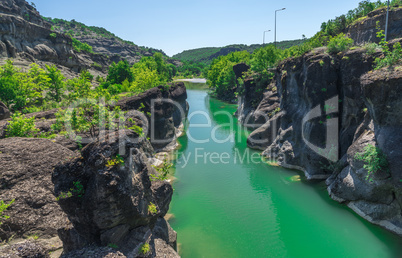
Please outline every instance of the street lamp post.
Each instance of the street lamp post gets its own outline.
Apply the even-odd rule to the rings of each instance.
[[[287,8],[283,8],[281,9],[275,10],[275,37],[274,42],[276,48],[276,21],[277,13],[278,11],[282,11],[286,9]]]
[[[388,39],[388,27],[389,13],[389,9],[390,1],[388,0],[388,4],[386,18],[385,33],[385,41],[389,40]]]
[[[263,34],[263,48],[265,44],[265,34],[266,32],[270,32],[272,30],[266,30],[268,31],[264,31]]]

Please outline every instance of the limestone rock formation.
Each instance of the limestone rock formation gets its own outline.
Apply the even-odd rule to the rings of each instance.
[[[26,67],[34,61],[43,67],[47,64],[57,64],[64,74],[68,77],[72,77],[83,69],[88,69],[93,75],[103,75],[111,62],[106,56],[102,55],[74,51],[71,38],[64,34],[56,32],[51,30],[51,25],[40,16],[36,9],[23,0],[8,0],[0,2],[0,63],[9,58],[13,58],[15,66]],[[103,67],[103,70],[92,66],[95,62]]]
[[[361,78],[365,104],[368,110],[367,116],[370,122],[363,122],[361,126],[363,133],[355,135],[355,140],[348,150],[347,157],[348,165],[337,175],[327,180],[329,193],[333,199],[343,202],[372,223],[378,224],[402,236],[402,184],[401,159],[402,151],[400,147],[402,143],[402,123],[401,110],[402,93],[401,89],[402,81],[402,71],[398,69],[391,69],[385,68],[365,75]],[[365,152],[365,147],[369,145],[376,146],[384,153],[388,163],[388,167],[375,172],[368,181],[368,170],[364,167],[365,163],[356,159],[356,154]]]
[[[348,27],[347,31],[347,35],[354,40],[355,44],[361,44],[369,42],[374,42],[378,43],[380,40],[376,34],[378,30],[376,28],[378,21],[380,28],[385,28],[386,12],[388,8],[382,8],[369,13],[366,18],[360,19]],[[400,38],[402,34],[402,6],[391,8],[389,15],[388,41],[395,39]]]
[[[345,154],[348,148],[352,143],[355,132],[364,117],[362,93],[360,89],[360,76],[372,69],[373,57],[365,54],[364,50],[351,50],[343,56],[332,56],[326,53],[324,47],[313,51],[299,58],[284,61],[278,68],[272,83],[265,92],[264,96],[257,109],[260,117],[254,115],[254,121],[259,123],[258,129],[251,134],[248,140],[248,146],[265,150],[264,155],[277,161],[285,167],[295,168],[305,171],[307,177],[313,179],[326,178],[334,172],[326,168],[330,166],[327,154],[341,157]],[[339,149],[329,146],[326,150],[326,130],[338,115],[339,119],[339,137],[340,145]],[[326,154],[311,150],[311,146],[315,146]],[[317,115],[312,116],[312,110],[316,111]]]
[[[64,244],[64,252],[67,253],[84,248],[90,245],[103,246],[114,245],[124,254],[128,257],[136,257],[142,245],[148,243],[152,247],[150,252],[155,253],[156,242],[163,241],[165,247],[175,253],[176,239],[175,235],[163,218],[168,211],[173,191],[172,186],[166,181],[150,181],[150,174],[156,174],[155,170],[149,165],[148,158],[153,152],[153,148],[146,139],[138,139],[138,135],[130,130],[121,130],[108,134],[97,142],[87,145],[82,151],[82,157],[67,161],[55,169],[53,176],[56,196],[70,191],[72,196],[60,199],[59,203],[68,216],[74,227],[59,230],[59,235]],[[110,163],[117,157],[122,157],[120,163]],[[82,187],[80,191],[75,188],[77,181]]]
[[[49,238],[57,236],[57,229],[61,226],[69,225],[70,223],[58,204],[54,196],[54,188],[51,178],[52,171],[60,161],[75,156],[73,152],[54,143],[46,139],[8,138],[0,140],[0,199],[7,203],[15,198],[15,201],[8,209],[5,214],[11,217],[0,226],[0,238],[4,241],[14,235],[14,238],[23,237],[36,234],[40,237],[45,238]]]
[[[184,120],[189,108],[186,100],[187,98],[187,94],[185,86],[183,82],[178,82],[168,88],[161,86],[148,90],[140,95],[127,98],[122,98],[116,105],[121,107],[122,110],[139,110],[147,115],[149,123],[148,136],[150,137],[152,145],[156,150],[161,151],[167,149],[173,149],[176,145],[176,141],[181,125]]]

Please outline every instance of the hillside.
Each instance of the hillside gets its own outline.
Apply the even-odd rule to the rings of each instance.
[[[88,26],[80,22],[73,20],[69,21],[56,18],[49,18],[43,17],[43,19],[49,22],[52,26],[52,30],[64,34],[68,34],[82,42],[90,45],[95,53],[99,53],[108,56],[114,61],[118,61],[122,58],[126,59],[131,64],[138,62],[143,56],[152,56],[155,52],[159,52],[167,57],[165,53],[161,50],[146,47],[142,47],[135,44],[133,42],[124,40],[102,27]]]
[[[247,52],[252,53],[257,49],[262,47],[262,44],[255,44],[249,45],[237,44],[235,45],[230,45],[223,47],[210,47],[188,50],[187,50],[173,56],[173,58],[182,61],[186,61],[201,62],[209,64],[214,59],[220,56],[224,56],[230,53],[240,51],[249,51]],[[292,40],[288,41],[282,41],[277,43],[278,48],[284,49],[293,46],[302,44],[304,40]]]

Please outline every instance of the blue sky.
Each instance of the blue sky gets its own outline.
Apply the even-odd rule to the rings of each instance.
[[[266,0],[250,0],[246,1],[232,0],[167,0],[80,0],[27,0],[34,2],[39,12],[44,16],[69,20],[74,19],[89,25],[103,27],[124,39],[132,41],[138,45],[161,49],[171,56],[184,50],[203,47],[222,46],[233,44],[251,44],[262,43],[264,30],[271,30],[266,36],[266,43],[274,40],[274,10],[285,7],[286,11],[278,12],[277,23],[277,41],[283,40],[300,39],[304,33],[308,38],[312,36],[319,30],[321,23],[342,14],[346,14],[348,10],[355,8],[361,0],[284,0],[280,1]]]

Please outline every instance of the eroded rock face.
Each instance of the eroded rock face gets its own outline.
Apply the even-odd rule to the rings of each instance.
[[[9,110],[6,105],[2,102],[0,100],[0,120],[8,119],[10,116],[11,115]]]
[[[324,179],[333,173],[329,166],[328,160],[336,160],[344,155],[353,141],[354,135],[364,116],[364,103],[360,86],[360,76],[372,69],[373,57],[366,55],[364,50],[352,50],[342,56],[332,56],[326,53],[324,48],[319,48],[299,58],[288,60],[282,63],[278,68],[272,84],[264,94],[264,98],[257,108],[260,117],[255,116],[255,121],[262,125],[252,133],[248,139],[248,145],[253,148],[264,149],[264,156],[277,160],[283,167],[294,168],[304,171],[307,177],[311,179]],[[334,141],[339,141],[339,148],[326,143],[329,137],[340,137]],[[327,128],[339,127],[335,136],[329,133],[327,138]]]
[[[70,224],[65,214],[61,209],[54,197],[54,187],[51,181],[51,175],[54,168],[61,161],[75,155],[73,152],[54,143],[49,140],[43,139],[8,138],[0,140],[0,199],[8,202],[15,198],[15,201],[4,214],[11,217],[0,226],[0,239],[5,240],[12,236],[16,237],[22,237],[35,234],[43,238],[49,238],[57,235],[57,229]]]
[[[273,111],[279,107],[279,102],[277,97],[276,90],[272,85],[268,86],[269,82],[268,78],[261,78],[261,77],[252,75],[244,79],[244,91],[238,100],[238,110],[235,112],[239,122],[246,127],[255,129],[258,128],[265,123],[274,115]],[[234,66],[233,69],[237,80],[243,77],[250,67],[243,63],[241,63]]]
[[[169,227],[158,226],[158,233],[162,227],[165,234],[153,233],[155,224],[163,224],[163,217],[168,211],[173,191],[172,187],[167,181],[150,181],[150,174],[156,174],[155,170],[150,166],[147,157],[153,153],[153,149],[150,143],[144,139],[138,140],[136,134],[130,130],[121,130],[109,134],[98,141],[87,145],[82,151],[82,158],[77,158],[66,162],[55,169],[53,176],[56,196],[68,191],[74,187],[74,182],[81,182],[83,189],[80,195],[76,194],[68,198],[63,198],[58,202],[68,216],[74,227],[60,230],[59,235],[64,244],[64,251],[67,253],[74,250],[78,250],[90,245],[105,246],[112,244],[118,246],[120,251],[129,257],[136,256],[142,244],[149,243],[154,239],[164,237],[164,241],[171,243],[176,241],[169,236]],[[123,161],[119,164],[110,165],[110,161],[114,159],[117,155],[121,155]],[[154,206],[154,210],[148,207]]]
[[[367,117],[371,120],[369,124],[363,122],[361,126],[362,130],[357,130],[355,140],[348,150],[347,157],[348,165],[341,173],[327,181],[329,185],[328,190],[333,199],[346,203],[359,214],[371,222],[382,226],[402,236],[402,182],[401,162],[402,151],[400,147],[402,143],[402,120],[400,112],[402,97],[402,70],[398,69],[382,69],[362,76],[361,80],[365,103],[368,109]],[[365,162],[355,159],[356,153],[362,153],[367,145],[377,146],[385,155],[389,164],[387,168],[379,170],[368,179],[368,170],[364,168]]]
[[[357,21],[348,27],[347,31],[347,35],[354,40],[355,44],[360,44],[368,42],[374,42],[378,43],[380,40],[376,34],[377,32],[376,25],[378,21],[380,28],[385,28],[386,12],[388,8],[382,8],[369,13],[365,19]],[[402,7],[397,7],[391,8],[389,15],[388,41],[395,39],[400,38],[402,34]]]
[[[36,9],[23,0],[6,0],[0,2],[0,63],[9,58],[13,58],[15,60],[14,64],[19,67],[27,67],[30,63],[35,62],[44,68],[46,64],[58,64],[65,75],[70,78],[83,69],[88,69],[93,75],[104,75],[106,68],[113,62],[103,55],[87,53],[78,53],[73,50],[71,38],[64,34],[56,32],[51,30],[51,25],[42,18]],[[93,67],[94,62],[102,66],[104,68]]]
[[[187,115],[189,108],[187,101],[187,94],[185,86],[183,82],[178,82],[167,89],[162,86],[156,87],[146,91],[140,95],[121,99],[116,105],[121,107],[122,110],[139,110],[144,113],[147,117],[149,125],[148,134],[151,140],[152,146],[158,151],[175,147],[179,128]]]

